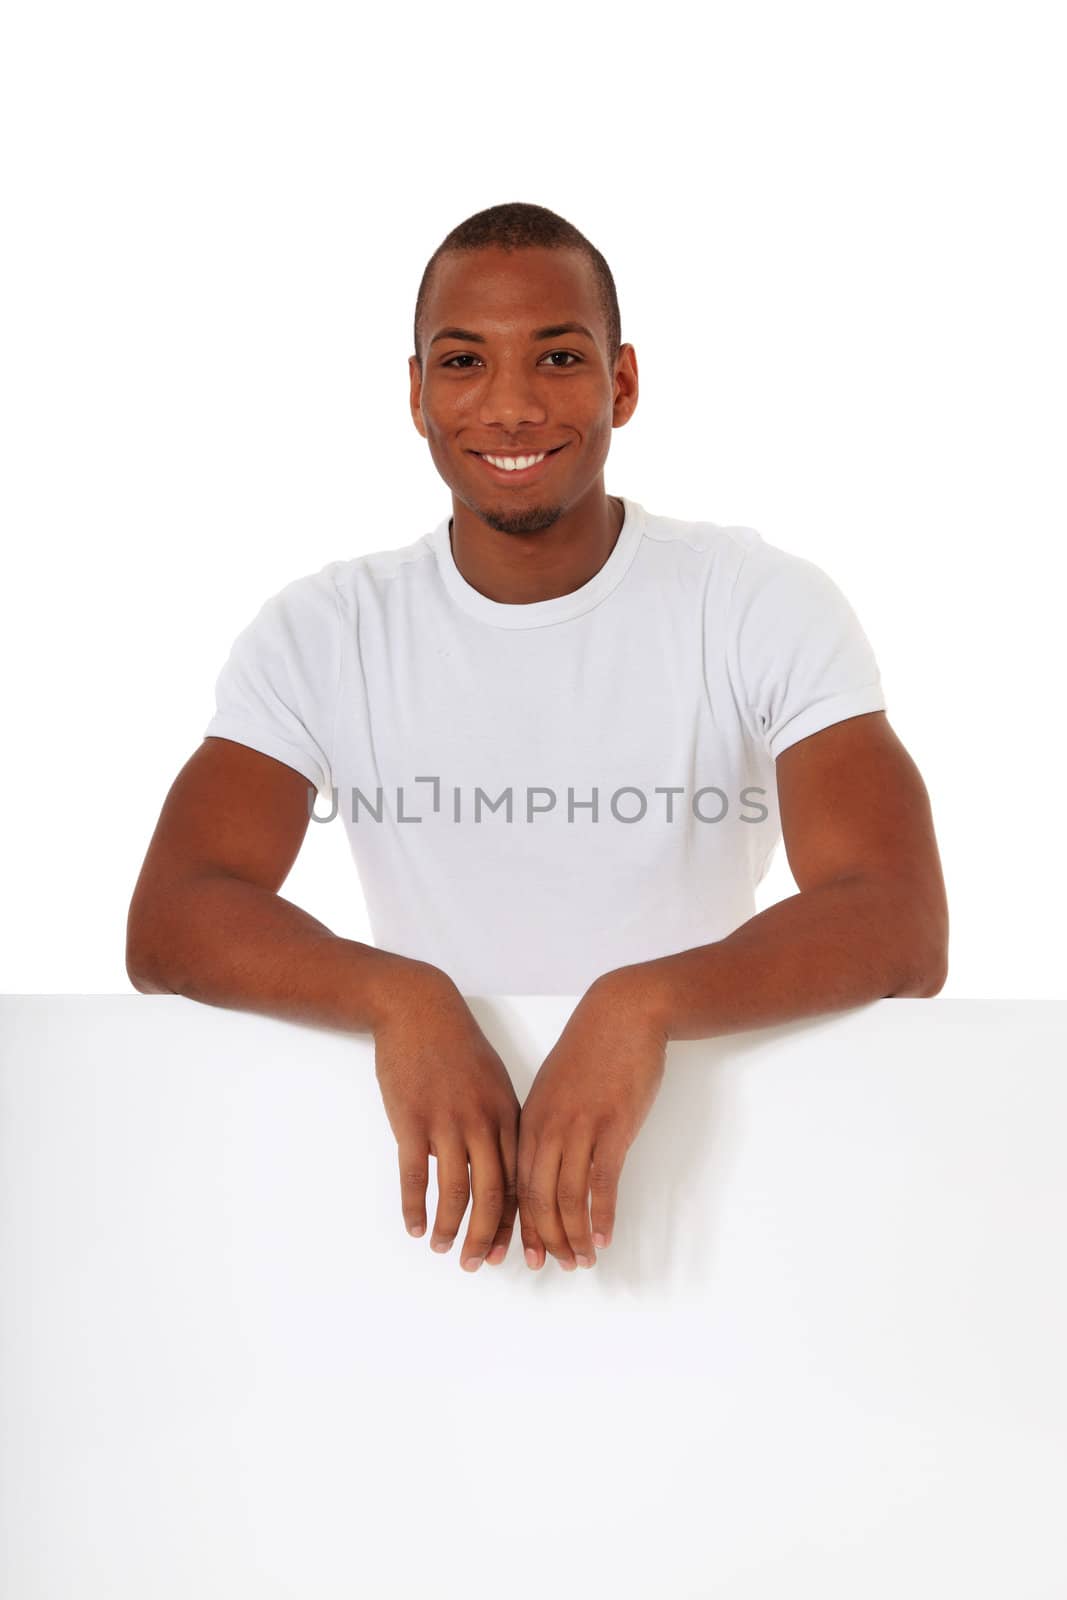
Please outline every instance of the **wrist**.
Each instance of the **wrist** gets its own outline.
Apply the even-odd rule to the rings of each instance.
[[[619,1013],[629,1025],[644,1027],[668,1039],[670,1015],[669,998],[656,962],[640,962],[609,970],[594,980],[585,997],[593,1005],[602,1005],[610,1013]]]
[[[375,1033],[399,1013],[411,1014],[430,1005],[461,998],[458,988],[446,972],[428,962],[386,951],[378,951],[373,974],[366,991],[366,1000],[371,1032]]]

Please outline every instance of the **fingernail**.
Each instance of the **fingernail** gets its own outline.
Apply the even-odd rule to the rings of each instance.
[[[593,1260],[589,1257],[579,1253],[576,1257],[577,1262],[580,1267],[587,1268],[591,1268],[594,1264]]]
[[[593,1234],[594,1244],[600,1248],[605,1248],[608,1242],[606,1236],[601,1232],[597,1232]]]
[[[418,1223],[414,1223],[409,1227],[409,1232],[412,1236],[421,1237],[425,1230],[424,1224]]]
[[[497,1244],[491,1250],[485,1259],[487,1263],[495,1265],[502,1261],[506,1253],[507,1246],[503,1244]]]
[[[451,1248],[452,1241],[431,1240],[431,1250],[440,1253],[447,1253]]]
[[[478,1269],[482,1263],[483,1257],[472,1257],[466,1259],[463,1263],[464,1269],[468,1271],[474,1271]]]
[[[537,1253],[531,1246],[525,1249],[525,1259],[528,1266],[532,1268],[537,1268],[539,1259]]]

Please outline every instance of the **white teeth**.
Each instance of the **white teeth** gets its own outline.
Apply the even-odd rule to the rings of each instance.
[[[539,462],[544,459],[548,452],[544,452],[538,455],[507,458],[484,455],[483,458],[495,466],[508,470],[521,470]]]

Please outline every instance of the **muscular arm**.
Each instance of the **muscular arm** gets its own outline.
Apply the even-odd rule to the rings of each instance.
[[[928,795],[918,768],[888,723],[884,711],[844,720],[791,746],[777,759],[776,770],[783,837],[789,864],[800,892],[762,911],[721,941],[611,971],[593,985],[655,1017],[669,1038],[692,1039],[765,1026],[852,1007],[885,996],[933,997],[944,986],[948,960],[948,907]]]
[[[143,993],[179,993],[203,1002],[374,1037],[376,1077],[398,1148],[403,1218],[413,1236],[425,1232],[429,1155],[434,1155],[438,1173],[438,1205],[430,1240],[434,1249],[449,1250],[474,1193],[460,1260],[467,1269],[504,1259],[516,1215],[515,1172],[519,1105],[506,1068],[478,1026],[453,980],[441,968],[338,936],[278,893],[309,826],[309,783],[298,771],[238,743],[209,736],[178,775],[167,797],[131,900],[127,934],[127,971],[135,987]]]
[[[233,741],[208,736],[179,773],[166,798],[133,893],[127,920],[126,967],[133,986],[143,993],[179,993],[199,1001],[347,1031],[371,1031],[389,1009],[398,983],[410,985],[424,978],[449,983],[439,969],[339,936],[277,892],[294,863],[309,823],[308,780],[287,765]]]

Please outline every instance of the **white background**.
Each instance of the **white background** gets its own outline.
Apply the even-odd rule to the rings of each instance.
[[[128,900],[166,790],[212,715],[214,681],[235,636],[271,593],[329,560],[410,543],[450,510],[450,498],[408,413],[414,298],[425,261],[449,229],[476,210],[512,199],[544,204],[573,222],[608,258],[640,369],[640,407],[614,438],[605,485],[660,514],[746,524],[825,567],[850,598],[878,654],[892,724],[919,764],[931,793],[953,916],[949,996],[1062,996],[1061,554],[1064,535],[1064,62],[1054,5],[659,5],[626,15],[606,6],[383,8],[307,4],[39,4],[9,7],[0,45],[4,243],[1,309],[4,758],[3,990],[128,992],[123,943]],[[341,935],[370,938],[342,828],[314,827],[284,891]],[[795,890],[781,852],[760,906]]]

